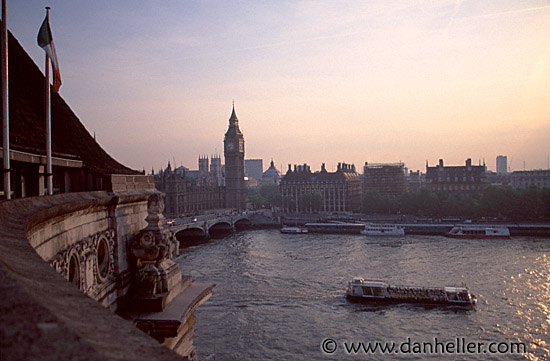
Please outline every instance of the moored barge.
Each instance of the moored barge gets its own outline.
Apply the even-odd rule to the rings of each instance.
[[[508,228],[504,226],[495,226],[473,225],[457,225],[450,230],[446,235],[447,237],[456,238],[510,238],[510,232]]]
[[[359,232],[362,234],[368,236],[405,236],[404,228],[401,225],[393,224],[366,223],[364,229]]]
[[[427,305],[437,305],[458,307],[462,308],[473,309],[477,302],[476,296],[470,293],[468,287],[420,287],[395,285],[389,284],[383,281],[365,280],[362,278],[353,278],[348,284],[346,293],[346,297],[349,301],[356,302],[382,304],[388,304],[409,303]]]

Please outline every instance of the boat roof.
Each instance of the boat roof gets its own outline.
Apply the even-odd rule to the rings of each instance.
[[[428,289],[434,289],[443,290],[446,292],[469,292],[468,288],[464,286],[456,286],[434,287],[416,286],[404,285],[390,284],[385,281],[377,280],[366,280],[360,277],[354,277],[351,282],[355,284],[360,284],[365,286],[378,287],[393,287],[406,288],[413,289],[411,288]]]
[[[467,292],[468,290],[468,288],[464,287],[460,287],[450,286],[448,287],[444,287],[445,291],[448,292]]]

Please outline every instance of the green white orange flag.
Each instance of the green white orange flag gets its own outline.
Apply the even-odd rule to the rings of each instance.
[[[53,72],[53,83],[52,90],[57,93],[62,83],[61,78],[59,65],[54,44],[53,39],[52,33],[49,24],[49,18],[47,15],[42,24],[38,33],[37,40],[39,46],[42,47],[50,59],[52,64]]]

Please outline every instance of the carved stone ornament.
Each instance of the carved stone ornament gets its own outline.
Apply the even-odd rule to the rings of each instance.
[[[52,268],[87,294],[93,293],[94,289],[112,278],[114,273],[114,257],[116,244],[115,239],[115,231],[111,229],[99,232],[83,240],[77,242],[60,252],[49,262]]]
[[[131,253],[138,260],[137,263],[141,265],[135,276],[136,287],[139,288],[142,284],[155,283],[155,293],[167,292],[166,272],[163,268],[164,261],[173,257],[179,255],[179,243],[172,231],[163,225],[164,217],[161,212],[164,210],[164,194],[156,193],[149,197],[148,202],[148,214],[146,218],[147,226],[134,237],[131,243]],[[148,282],[141,282],[146,279]]]

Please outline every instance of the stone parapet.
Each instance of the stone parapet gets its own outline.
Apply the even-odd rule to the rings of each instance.
[[[111,283],[114,274],[120,275],[120,280],[128,279],[128,258],[124,247],[131,236],[144,227],[148,198],[155,190],[125,191],[112,193],[104,192],[70,193],[53,196],[27,198],[0,202],[0,322],[0,355],[7,360],[47,360],[70,359],[101,360],[181,360],[181,357],[134,327],[132,323],[116,315],[90,297],[96,298],[107,306],[116,304],[117,293],[124,295],[129,286]],[[76,277],[77,268],[81,273]]]
[[[113,174],[104,176],[104,184],[107,190],[115,192],[121,191],[136,190],[144,190],[155,189],[154,176],[150,175],[119,175]]]

